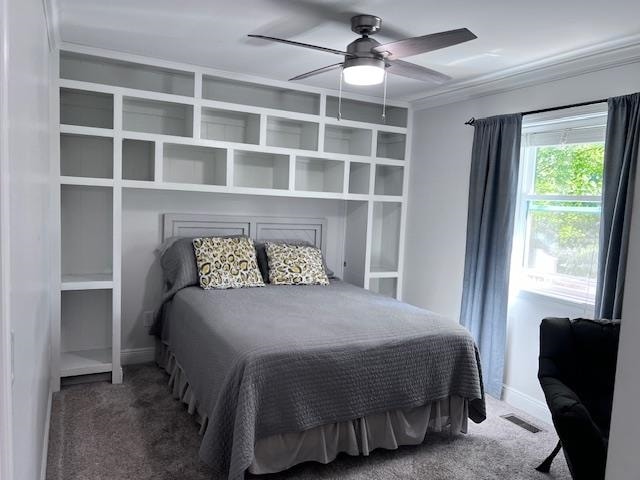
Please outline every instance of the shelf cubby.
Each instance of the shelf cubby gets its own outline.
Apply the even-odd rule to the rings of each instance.
[[[289,185],[289,155],[272,154],[248,151],[234,151],[234,185],[240,187],[279,189],[288,189]]]
[[[226,149],[177,144],[165,144],[163,151],[163,182],[214,185],[226,185],[226,176],[227,168]]]
[[[370,173],[371,165],[367,163],[355,162],[350,162],[349,173],[349,184],[348,193],[355,194],[369,194],[370,190]]]
[[[203,88],[202,97],[206,99],[238,104],[310,114],[319,115],[320,98],[319,94],[312,93],[234,80],[218,77],[204,75],[203,80]]]
[[[194,96],[194,77],[193,73],[117,60],[72,52],[60,52],[60,78],[135,89],[187,96]]]
[[[402,204],[394,202],[374,202],[373,207],[373,216],[371,228],[372,233],[371,242],[371,251],[370,272],[394,272],[398,271],[398,262],[400,235]]]
[[[365,273],[368,214],[368,201],[346,201],[345,224],[344,251],[344,281],[364,288]]]
[[[377,164],[375,174],[375,186],[374,193],[377,195],[386,195],[401,196],[403,193],[403,187],[404,167],[400,166]]]
[[[113,245],[113,196],[112,189],[108,187],[102,187],[71,185],[61,185],[61,277],[74,276],[83,276],[106,275],[110,275],[113,271],[112,249]]]
[[[343,193],[344,173],[345,165],[343,161],[305,157],[297,157],[295,168],[296,173],[295,184],[295,189],[301,191],[326,192],[339,193]]]
[[[60,123],[70,125],[111,129],[113,128],[113,96],[110,94],[81,90],[62,88],[60,90]]]
[[[343,154],[369,156],[371,155],[371,144],[372,130],[334,125],[326,125],[325,129],[324,152]]]
[[[130,131],[167,135],[191,137],[193,133],[193,106],[191,105],[130,97],[124,97],[123,102],[123,129]]]
[[[113,139],[108,137],[68,134],[60,134],[60,174],[63,176],[69,176],[99,178],[113,178]]]
[[[273,146],[287,148],[307,150],[317,150],[318,146],[318,123],[288,119],[279,117],[269,116],[267,119],[267,146]]]
[[[346,120],[350,120],[376,124],[380,124],[401,127],[407,127],[407,109],[405,108],[387,105],[385,118],[382,117],[383,107],[381,104],[343,98],[341,108],[341,117]],[[338,114],[338,98],[333,96],[327,96],[326,103],[326,116],[330,117],[337,118]]]
[[[250,144],[259,144],[260,128],[260,115],[242,112],[209,108],[203,108],[201,116],[201,137],[204,139]]]
[[[377,140],[377,147],[376,156],[380,158],[387,158],[401,160],[405,160],[406,135],[402,133],[378,131]]]
[[[65,291],[61,292],[61,377],[99,373],[111,371],[112,365],[111,349],[112,343],[112,291],[108,289]]]
[[[122,144],[122,178],[126,180],[153,181],[155,168],[155,143],[150,141],[137,140],[133,139],[123,139]]]
[[[369,289],[372,291],[388,297],[396,298],[397,294],[397,278],[371,278],[369,282]]]

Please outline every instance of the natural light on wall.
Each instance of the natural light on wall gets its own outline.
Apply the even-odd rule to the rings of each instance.
[[[523,127],[522,156],[520,170],[520,183],[514,242],[514,253],[512,265],[512,291],[527,291],[584,304],[594,304],[597,272],[603,169],[604,141],[606,116],[601,112],[597,114],[557,118],[552,121],[531,122]]]

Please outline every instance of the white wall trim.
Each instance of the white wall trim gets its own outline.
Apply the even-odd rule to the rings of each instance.
[[[494,94],[502,93],[538,84],[565,79],[592,72],[640,62],[640,34],[619,39],[568,52],[464,81],[452,83],[424,94],[417,95],[407,98],[415,110],[420,110]]]
[[[9,194],[8,109],[8,0],[0,0],[0,179],[0,478],[13,479],[13,451],[12,446],[13,440],[12,421],[13,417],[12,402],[13,393],[12,378],[12,345],[11,336],[9,279],[10,275],[10,263]]]
[[[52,409],[52,401],[53,391],[50,387],[49,391],[45,423],[42,454],[41,460],[40,475],[40,480],[46,480],[47,465],[49,442],[49,436],[51,419]]]
[[[121,354],[121,365],[127,365],[133,364],[146,363],[151,362],[155,360],[155,347],[148,347],[144,348],[122,349]]]
[[[550,425],[552,424],[551,414],[546,403],[543,402],[514,388],[507,385],[503,385],[503,401]]]
[[[42,0],[45,21],[47,29],[47,33],[49,48],[51,51],[55,50],[60,43],[59,26],[59,20],[57,0]]]

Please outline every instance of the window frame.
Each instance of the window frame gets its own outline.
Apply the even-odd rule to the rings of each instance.
[[[548,290],[536,289],[523,285],[520,279],[524,277],[530,238],[528,234],[530,226],[529,203],[536,201],[579,202],[587,202],[602,205],[602,195],[534,194],[537,148],[547,145],[528,145],[529,135],[560,132],[595,127],[602,128],[602,135],[592,141],[586,140],[578,142],[571,141],[566,144],[587,143],[596,143],[604,140],[604,132],[607,116],[606,103],[562,111],[546,112],[526,119],[523,123],[521,135],[520,171],[518,182],[511,265],[511,279],[517,282],[510,282],[511,294],[538,295],[542,297],[591,308],[594,306],[594,299],[580,299]]]

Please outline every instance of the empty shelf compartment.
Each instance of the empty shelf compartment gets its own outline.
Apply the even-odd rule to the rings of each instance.
[[[109,94],[80,90],[60,88],[60,123],[62,124],[111,129],[113,128],[113,96]]]
[[[374,202],[372,230],[370,271],[375,272],[396,272],[398,269],[398,263],[400,232],[402,204],[393,202]]]
[[[60,171],[61,175],[66,176],[89,177],[94,178],[113,178],[113,139],[108,137],[68,134],[60,134]]]
[[[316,123],[269,116],[267,122],[267,145],[272,146],[296,149],[311,150],[317,150],[318,146],[318,124]]]
[[[318,94],[240,81],[211,76],[204,76],[202,98],[207,99],[253,106],[310,114],[319,114],[320,95]]]
[[[168,182],[213,185],[226,185],[227,160],[226,155],[226,149],[177,144],[165,144],[163,152],[163,181]]]
[[[370,173],[371,165],[367,163],[354,162],[350,162],[349,173],[349,188],[348,192],[354,194],[369,194],[370,188]]]
[[[123,139],[122,144],[122,178],[127,180],[150,181],[154,181],[155,159],[155,143],[150,141],[146,141],[130,139]]]
[[[372,130],[332,125],[325,125],[325,134],[324,151],[332,153],[367,156],[371,156],[371,148]]]
[[[184,136],[188,137],[192,136],[193,128],[193,106],[184,104],[128,97],[123,98],[123,129],[131,131],[178,136]]]
[[[406,135],[402,133],[390,132],[385,132],[379,131],[377,139],[377,150],[376,157],[404,160],[405,158]]]
[[[400,166],[387,165],[377,164],[376,166],[375,179],[375,188],[374,193],[377,195],[385,195],[402,196],[403,192],[403,187],[404,167]]]
[[[288,189],[289,183],[289,155],[271,154],[259,152],[243,151],[235,151],[234,158],[234,185],[240,187],[264,188],[275,189]]]
[[[72,52],[60,52],[60,78],[157,92],[187,96],[194,96],[194,74],[187,72],[128,62]]]
[[[203,139],[215,140],[240,143],[253,144],[259,144],[260,126],[260,115],[248,113],[208,108],[203,108],[201,118],[201,135]]]
[[[402,127],[407,127],[407,108],[386,105],[385,117],[382,116],[383,108],[382,104],[361,101],[343,98],[341,108],[341,118],[348,120],[359,121],[369,123],[388,125]],[[337,118],[338,114],[338,97],[328,96],[326,103],[326,115],[329,117]]]
[[[370,278],[369,289],[372,291],[388,297],[396,298],[397,294],[397,278]]]
[[[345,165],[343,161],[304,157],[296,157],[296,168],[295,189],[303,191],[324,192],[343,193],[344,173]]]

